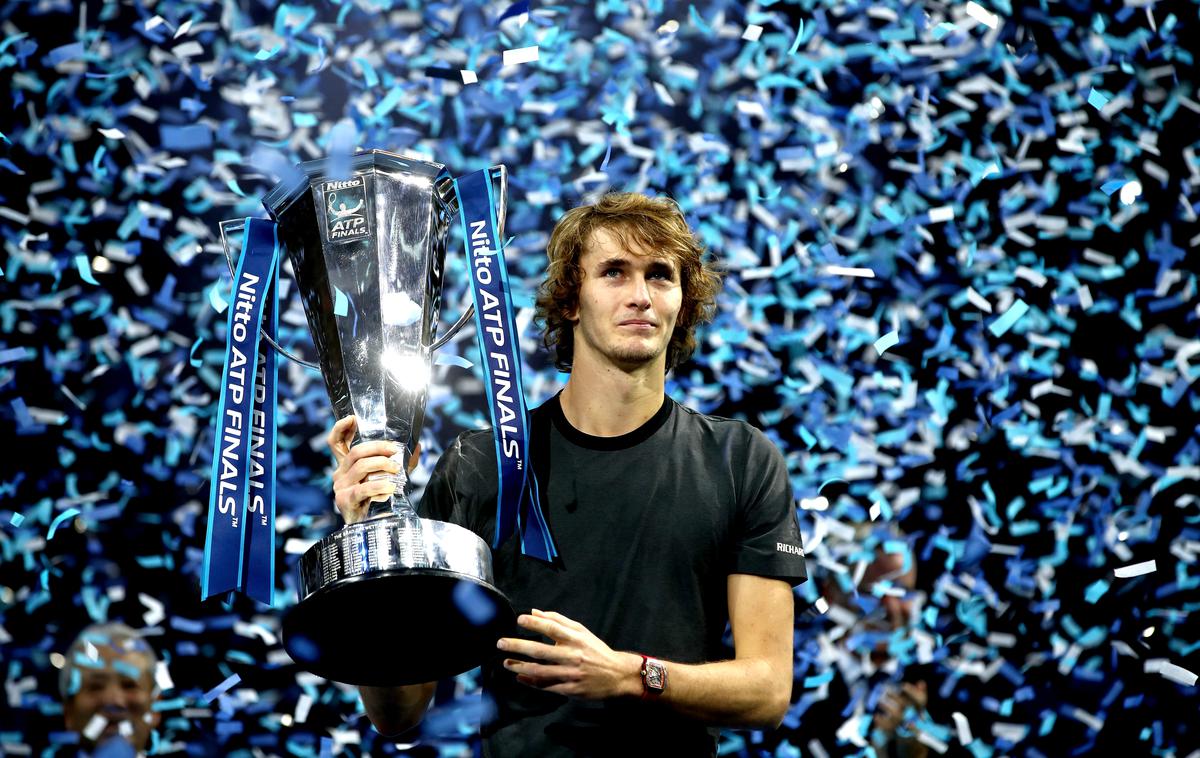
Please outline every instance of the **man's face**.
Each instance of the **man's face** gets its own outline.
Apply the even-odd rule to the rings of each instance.
[[[578,309],[570,316],[575,322],[575,364],[593,359],[628,371],[657,361],[665,369],[666,353],[682,303],[682,289],[677,263],[667,258],[652,257],[645,249],[627,250],[616,235],[601,227],[594,231],[580,260],[583,276],[580,287]]]
[[[64,705],[64,716],[67,729],[80,733],[83,746],[90,747],[122,732],[121,722],[128,722],[133,732],[126,737],[136,750],[146,750],[152,729],[159,723],[160,714],[150,709],[155,699],[153,682],[146,655],[136,652],[119,653],[109,648],[99,648],[99,658],[104,667],[91,668],[79,665],[80,685],[75,695],[68,695]],[[96,726],[89,727],[98,715],[107,721],[99,734],[95,733]]]

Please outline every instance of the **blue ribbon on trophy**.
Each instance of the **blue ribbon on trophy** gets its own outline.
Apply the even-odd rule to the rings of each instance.
[[[455,184],[471,274],[470,278],[478,337],[495,440],[499,474],[496,527],[492,548],[499,548],[515,531],[519,532],[521,553],[549,562],[558,555],[541,508],[537,477],[532,475],[527,413],[521,376],[521,358],[502,246],[498,236],[491,176],[489,170],[480,170],[456,179]]]
[[[226,350],[215,433],[207,533],[202,576],[202,599],[240,589],[254,599],[269,605],[273,602],[274,574],[276,356],[264,345],[260,346],[260,330],[273,340],[277,330],[276,286],[280,248],[276,224],[270,220],[246,218],[242,249],[234,277],[233,301],[229,308]]]

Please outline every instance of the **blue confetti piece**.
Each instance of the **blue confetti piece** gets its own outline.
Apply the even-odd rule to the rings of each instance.
[[[1118,179],[1116,180],[1111,180],[1106,182],[1101,186],[1101,190],[1108,196],[1110,196],[1115,192],[1121,189],[1127,182],[1123,179]]]
[[[403,96],[403,89],[396,87],[391,89],[385,97],[377,103],[374,109],[374,114],[377,119],[381,120],[394,110],[399,104]]]
[[[989,325],[988,329],[995,337],[999,337],[1008,332],[1017,321],[1029,310],[1029,306],[1022,300],[1018,298],[1007,311]]]
[[[899,343],[898,331],[894,330],[876,340],[873,345],[878,355],[882,355],[885,351]]]
[[[803,684],[804,688],[813,688],[833,681],[834,671],[830,669],[820,674],[805,677]]]
[[[936,41],[941,41],[958,29],[955,24],[948,22],[941,22],[934,28],[933,36]]]
[[[0,350],[0,365],[4,365],[13,362],[18,361],[31,360],[37,356],[37,352],[31,348],[23,347],[16,347],[5,350]]]
[[[510,5],[496,21],[501,22],[509,18],[527,14],[530,12],[530,5],[529,0],[519,0]]]
[[[1094,88],[1091,88],[1087,98],[1087,102],[1098,110],[1102,109],[1110,100],[1110,98]]]
[[[342,180],[350,177],[351,170],[351,159],[358,137],[357,131],[352,120],[348,119],[342,119],[335,124],[328,134],[328,175],[331,180]]]
[[[435,359],[435,365],[451,365],[469,369],[474,365],[471,361],[461,356],[442,352],[439,352]]]
[[[689,4],[689,19],[700,31],[707,35],[712,35],[712,30],[700,15],[694,4]]]
[[[296,635],[290,641],[291,651],[296,659],[301,662],[309,662],[317,660],[320,656],[320,652],[316,644],[310,639],[304,636]]]
[[[137,752],[131,743],[120,736],[114,736],[99,743],[90,754],[91,758],[137,758]]]
[[[1088,603],[1094,604],[1106,593],[1110,586],[1108,581],[1101,579],[1088,586],[1085,592],[1085,598]]]
[[[496,613],[496,606],[494,600],[490,597],[476,584],[466,581],[459,581],[454,588],[452,596],[456,606],[466,619],[475,626],[481,626],[492,620]]]
[[[808,449],[812,449],[818,442],[817,438],[806,428],[802,425],[797,427],[797,432],[801,437],[801,438],[806,445]]]
[[[348,313],[348,299],[344,292],[335,286],[334,287],[335,295],[334,314],[340,317],[345,317]]]
[[[378,76],[370,62],[366,58],[358,57],[353,59],[359,65],[363,72],[364,84],[368,89],[378,86],[379,80]],[[315,115],[312,121],[316,122]]]
[[[206,703],[211,703],[219,697],[241,682],[240,675],[235,673],[228,677],[223,682],[204,694],[202,700]]]
[[[201,344],[203,338],[197,338],[193,344],[189,352],[189,361],[192,366],[199,368],[203,363],[202,359],[196,357],[196,350]]]
[[[223,313],[228,306],[227,302],[222,296],[220,292],[220,282],[214,284],[209,288],[208,295],[208,299],[211,306],[218,314]]]
[[[49,540],[53,538],[59,526],[63,523],[81,514],[78,509],[70,508],[58,515],[51,523],[45,539]]]
[[[16,527],[20,527],[24,523],[25,519],[23,515],[19,513],[14,513],[10,517],[9,521],[12,526]]]
[[[803,19],[800,19],[799,26],[796,36],[791,46],[788,51],[788,55],[795,55],[798,51],[804,35],[804,23]]]
[[[53,49],[47,53],[46,60],[47,65],[53,67],[67,61],[81,58],[85,55],[85,50],[83,42],[77,42],[64,45]]]
[[[316,114],[301,112],[292,113],[293,124],[299,128],[319,127],[320,122]]]
[[[76,267],[81,278],[87,283],[98,286],[100,284],[95,279],[88,259],[86,255],[81,254],[75,256],[75,261]]]
[[[211,148],[213,143],[213,133],[211,128],[205,124],[199,123],[179,126],[169,125],[162,125],[159,130],[161,146],[167,150],[184,152],[202,150]]]

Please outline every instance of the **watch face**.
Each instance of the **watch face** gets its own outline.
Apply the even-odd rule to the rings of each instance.
[[[665,669],[660,663],[654,662],[646,662],[644,681],[647,688],[654,690],[661,691],[665,686]]]

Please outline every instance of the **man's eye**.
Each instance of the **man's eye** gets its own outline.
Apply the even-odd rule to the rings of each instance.
[[[606,277],[610,277],[614,275],[619,275],[621,272],[621,270],[616,268],[609,268],[603,272],[602,276]]]

